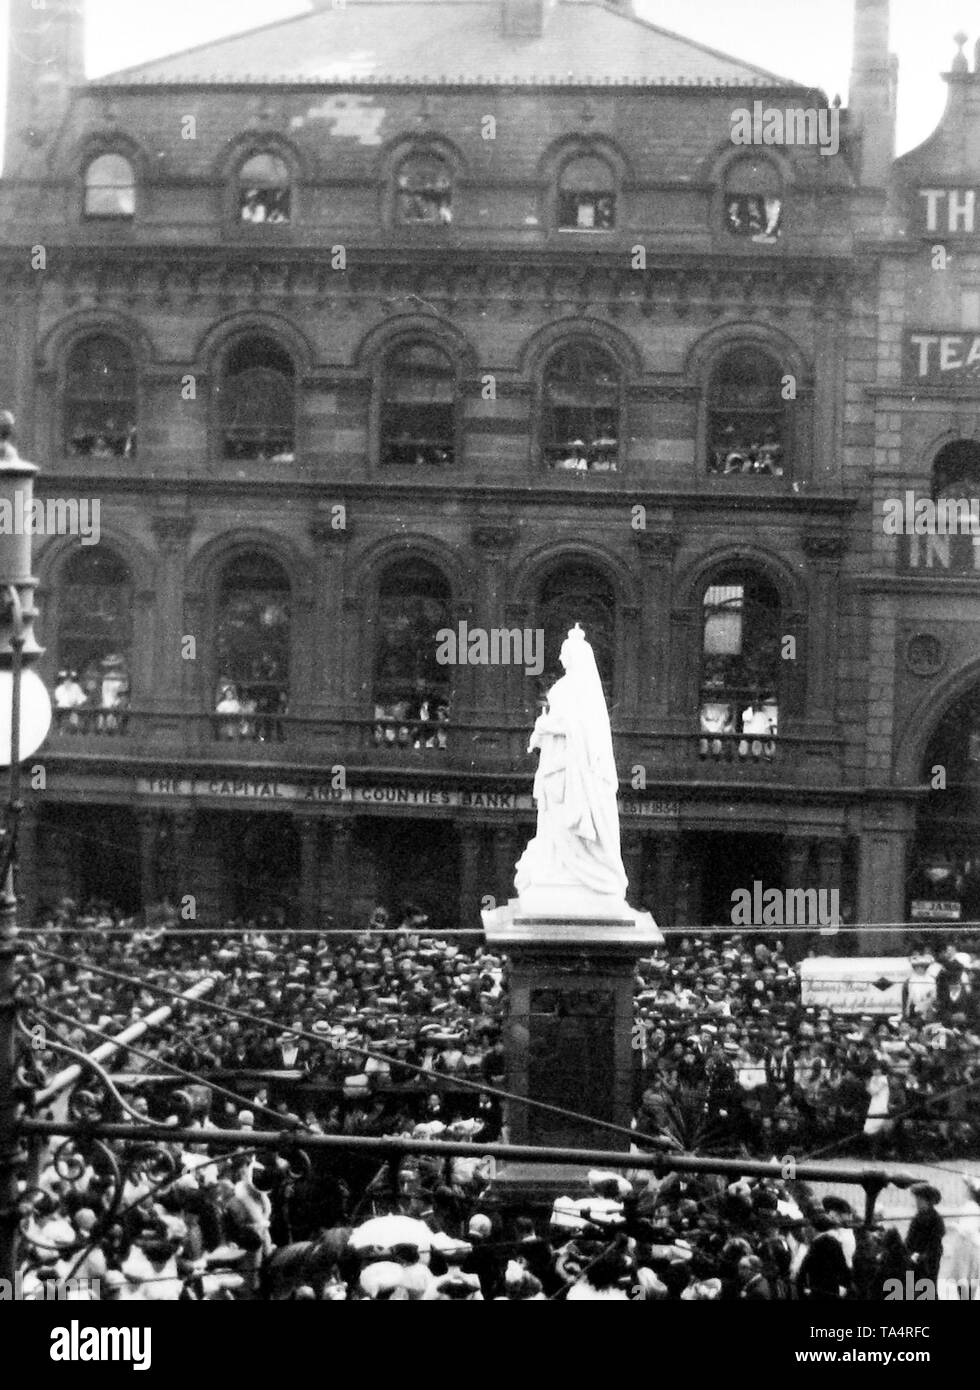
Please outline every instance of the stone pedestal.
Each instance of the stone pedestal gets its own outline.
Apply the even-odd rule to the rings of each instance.
[[[624,904],[615,917],[566,910],[575,904],[563,902],[561,911],[544,912],[537,902],[530,911],[525,897],[481,914],[489,947],[510,959],[509,1011],[504,1038],[507,1057],[507,1088],[510,1092],[627,1127],[630,1123],[633,1067],[633,976],[636,960],[664,940],[649,913],[633,911]],[[578,1148],[627,1149],[629,1138],[529,1106],[511,1103],[504,1118],[511,1143]]]

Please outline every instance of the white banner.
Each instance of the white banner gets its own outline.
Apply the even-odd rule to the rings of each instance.
[[[852,958],[819,957],[802,961],[800,967],[801,1001],[804,1006],[828,1009],[838,1013],[892,1015],[902,1011],[902,987],[912,973],[909,959],[877,957]]]

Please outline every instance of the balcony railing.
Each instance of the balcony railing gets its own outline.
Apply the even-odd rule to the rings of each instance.
[[[239,716],[116,710],[58,711],[48,742],[49,750],[64,756],[137,758],[164,754],[176,761],[181,757],[233,763],[334,764],[409,770],[413,769],[529,773],[534,761],[527,754],[528,728],[486,723],[302,718],[277,714],[255,715],[244,721]],[[841,782],[843,740],[792,735],[632,732],[613,732],[620,769],[643,766],[648,785],[672,781]]]

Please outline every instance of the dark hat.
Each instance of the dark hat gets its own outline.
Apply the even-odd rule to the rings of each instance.
[[[936,1187],[928,1183],[920,1182],[912,1185],[909,1189],[913,1196],[920,1198],[934,1206],[939,1204],[942,1199],[942,1195]]]

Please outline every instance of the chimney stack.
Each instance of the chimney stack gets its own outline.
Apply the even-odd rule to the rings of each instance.
[[[46,0],[40,5],[31,0],[9,0],[7,113],[4,174],[10,176],[40,152],[55,133],[68,109],[72,87],[85,82],[84,43],[85,27],[84,0]]]
[[[502,20],[503,34],[510,38],[531,38],[540,37],[544,32],[551,13],[555,7],[557,0],[502,0]]]
[[[894,156],[897,78],[897,58],[889,52],[890,0],[854,0],[854,45],[849,100],[850,129],[857,137],[860,182],[866,186],[881,187],[886,183]]]

